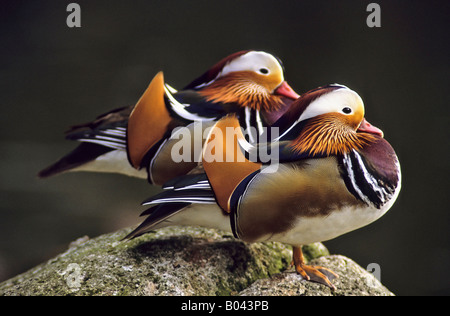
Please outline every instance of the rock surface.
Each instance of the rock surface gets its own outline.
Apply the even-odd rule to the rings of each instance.
[[[310,264],[329,268],[339,275],[339,279],[333,280],[333,284],[337,287],[334,291],[322,285],[315,283],[303,281],[301,277],[293,272],[285,272],[278,274],[266,279],[261,279],[256,281],[246,289],[239,293],[243,296],[312,296],[391,296],[395,295],[387,289],[370,273],[369,273],[349,258],[339,255],[331,255],[312,260]]]
[[[184,228],[177,227],[163,229],[129,241],[121,241],[131,230],[127,229],[92,239],[85,237],[72,243],[67,251],[48,261],[28,271],[0,284],[0,295],[38,295],[42,296],[69,295],[85,296],[92,295],[173,295],[177,296],[200,295],[268,295],[393,295],[377,281],[374,277],[351,260],[342,256],[329,256],[326,248],[319,243],[304,247],[305,257],[313,264],[325,266],[336,272],[341,277],[333,282],[338,289],[334,291],[322,285],[304,281],[289,268],[292,252],[290,247],[279,243],[262,243],[248,244],[235,239],[229,234],[214,230],[199,228]]]

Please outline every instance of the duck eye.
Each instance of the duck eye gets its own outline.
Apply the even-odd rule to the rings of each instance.
[[[259,68],[259,72],[262,74],[266,74],[265,75],[269,74],[269,69],[265,68],[261,68],[260,70]]]
[[[349,107],[344,107],[342,110],[342,111],[344,114],[348,114],[352,113],[352,109]]]

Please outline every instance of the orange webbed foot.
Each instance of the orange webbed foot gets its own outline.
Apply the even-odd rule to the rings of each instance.
[[[297,273],[299,274],[306,280],[322,284],[327,286],[336,291],[336,287],[330,282],[339,277],[332,271],[326,268],[318,266],[310,266],[305,264],[303,255],[301,247],[293,247],[293,264]]]

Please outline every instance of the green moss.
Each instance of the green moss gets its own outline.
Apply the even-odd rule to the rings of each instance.
[[[314,259],[319,258],[323,256],[326,256],[330,255],[330,254],[327,248],[321,243],[314,243],[309,245],[305,245],[302,247],[302,251],[304,255],[306,261],[308,262]]]
[[[173,227],[157,231],[129,241],[121,240],[129,233],[129,229],[91,239],[83,238],[65,252],[41,265],[0,285],[0,295],[235,295],[257,280],[270,277],[285,270],[289,265],[292,253],[290,247],[277,243],[264,243],[248,244],[235,239],[229,234],[210,229]],[[305,251],[309,258],[323,252],[316,246]]]

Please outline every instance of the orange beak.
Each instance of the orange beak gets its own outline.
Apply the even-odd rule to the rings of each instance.
[[[364,118],[359,127],[357,130],[357,132],[364,132],[373,134],[377,135],[381,137],[384,137],[384,134],[382,130],[372,125]]]
[[[290,87],[286,81],[283,81],[283,82],[279,87],[274,90],[274,94],[284,96],[291,99],[295,100],[299,98],[300,96]]]

